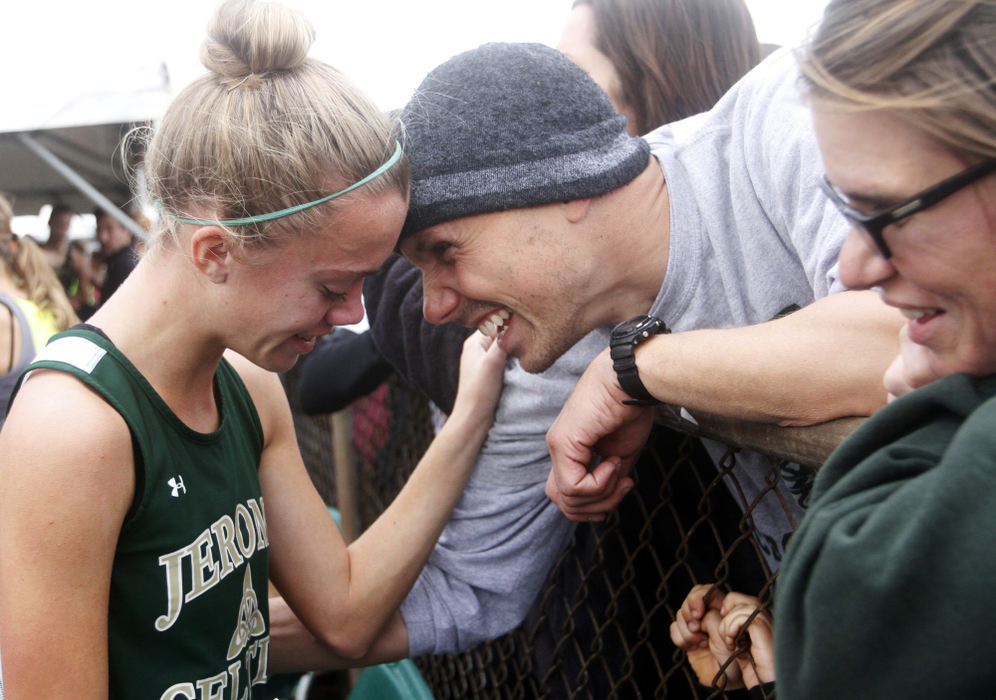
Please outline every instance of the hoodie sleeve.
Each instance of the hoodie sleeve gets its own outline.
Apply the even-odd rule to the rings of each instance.
[[[459,363],[463,342],[473,330],[454,324],[435,325],[426,321],[422,313],[422,280],[420,270],[398,254],[393,254],[376,274],[365,281],[363,291],[366,310],[370,325],[370,334],[379,352],[410,385],[427,395],[434,404],[447,414],[451,411],[456,397],[459,373]]]

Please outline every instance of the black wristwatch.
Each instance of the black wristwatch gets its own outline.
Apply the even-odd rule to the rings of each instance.
[[[649,393],[639,377],[638,369],[635,364],[634,349],[637,345],[654,335],[671,332],[662,320],[653,316],[639,315],[619,324],[611,331],[610,346],[610,353],[620,386],[633,398],[624,400],[623,404],[648,406],[662,403]]]

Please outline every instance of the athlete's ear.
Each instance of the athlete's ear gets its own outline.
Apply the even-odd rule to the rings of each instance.
[[[194,231],[190,240],[190,249],[195,267],[211,281],[215,283],[224,283],[227,279],[232,259],[231,251],[233,244],[230,234],[220,227],[214,226],[203,226]]]

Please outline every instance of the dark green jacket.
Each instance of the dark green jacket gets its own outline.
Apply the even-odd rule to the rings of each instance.
[[[996,398],[996,376],[979,379],[955,374],[897,400],[869,419],[831,456],[818,475],[809,512],[792,539],[778,579],[775,607],[776,670],[779,699],[856,698],[951,698],[992,697],[996,690]]]

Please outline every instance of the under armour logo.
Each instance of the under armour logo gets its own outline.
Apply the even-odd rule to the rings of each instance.
[[[171,496],[175,498],[179,497],[181,489],[184,494],[187,492],[181,475],[178,475],[168,480],[168,484],[171,488]]]

